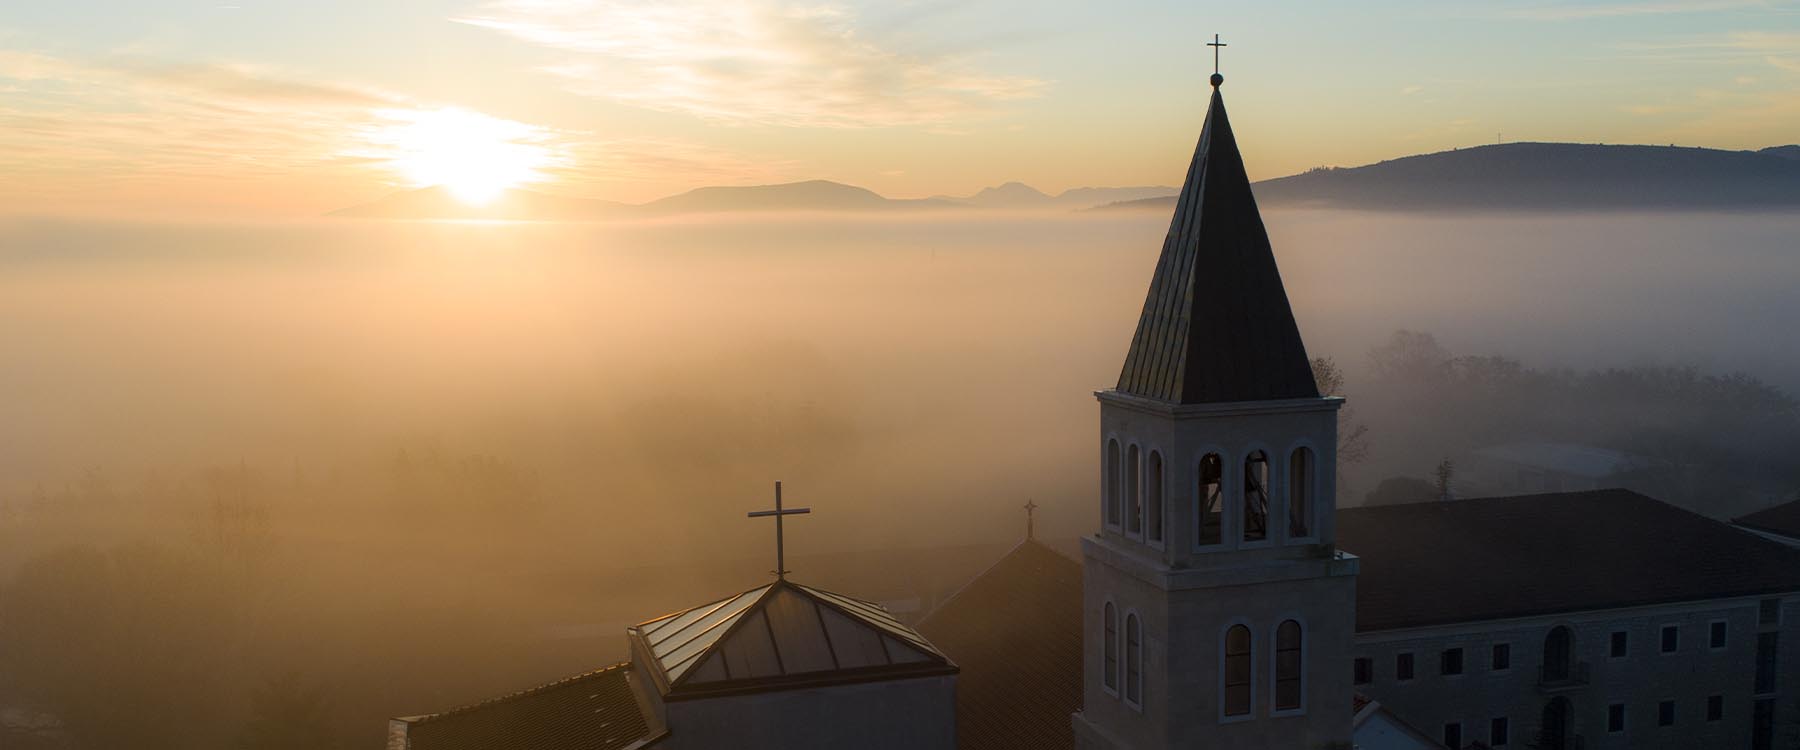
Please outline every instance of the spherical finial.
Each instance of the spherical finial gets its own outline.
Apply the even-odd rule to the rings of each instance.
[[[1211,85],[1215,88],[1220,87],[1224,79],[1222,75],[1218,73],[1214,73],[1210,78]]]

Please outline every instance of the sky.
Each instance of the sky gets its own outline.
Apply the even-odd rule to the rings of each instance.
[[[1224,93],[1255,179],[1507,140],[1672,144],[1744,150],[1800,141],[1800,1],[1690,0],[1503,3],[1381,0],[1353,3],[989,0],[674,0],[662,3],[609,0],[65,0],[0,7],[0,215],[104,214],[230,218],[304,217],[427,184],[444,184],[475,203],[506,187],[639,203],[697,187],[830,178],[896,197],[959,195],[1015,179],[1052,193],[1073,187],[1178,184],[1202,121],[1215,32],[1223,38]]]

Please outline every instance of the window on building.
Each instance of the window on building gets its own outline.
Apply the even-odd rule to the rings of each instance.
[[[1709,624],[1709,647],[1713,649],[1722,649],[1727,646],[1728,626],[1727,622],[1723,621],[1716,621]]]
[[[1462,748],[1462,726],[1460,722],[1446,723],[1443,727],[1443,741],[1446,746],[1450,748]]]
[[[1200,460],[1198,475],[1198,497],[1199,503],[1197,543],[1201,545],[1215,545],[1223,542],[1223,517],[1224,505],[1222,476],[1223,466],[1222,459],[1218,453],[1208,453]]]
[[[1267,454],[1259,449],[1251,452],[1245,459],[1243,481],[1243,516],[1242,539],[1247,542],[1261,541],[1268,539],[1268,527],[1270,499],[1268,488],[1269,472],[1269,462]]]
[[[1121,519],[1120,484],[1122,480],[1121,473],[1121,450],[1117,440],[1109,440],[1103,480],[1104,487],[1105,523],[1110,526],[1119,527]]]
[[[1143,519],[1143,499],[1141,489],[1142,470],[1139,445],[1133,444],[1126,448],[1125,479],[1125,489],[1124,500],[1126,505],[1127,531],[1132,534],[1141,534]]]
[[[1722,695],[1714,695],[1708,697],[1707,701],[1706,716],[1706,720],[1710,722],[1722,720],[1724,699]]]
[[[1657,723],[1659,727],[1668,727],[1675,725],[1675,718],[1676,714],[1675,701],[1671,700],[1663,700],[1658,703]]]
[[[1764,599],[1759,602],[1759,625],[1778,625],[1780,618],[1780,599]]]
[[[1110,692],[1116,692],[1118,685],[1118,633],[1117,610],[1113,603],[1107,602],[1104,606],[1103,621],[1104,636],[1103,643],[1103,662],[1102,671],[1103,687]]]
[[[1395,673],[1396,680],[1410,680],[1414,678],[1414,655],[1411,653],[1401,653],[1396,656]]]
[[[1628,654],[1629,635],[1627,631],[1615,631],[1611,633],[1610,642],[1610,656],[1613,658],[1625,658]]]
[[[1165,482],[1162,457],[1158,451],[1152,450],[1149,454],[1146,466],[1146,499],[1145,508],[1146,537],[1153,542],[1163,542],[1164,511],[1163,507]]]
[[[1626,708],[1624,704],[1620,703],[1609,704],[1607,711],[1607,732],[1612,733],[1624,732],[1625,727],[1625,716]]]
[[[1755,667],[1755,693],[1760,694],[1774,693],[1777,688],[1778,650],[1778,632],[1758,633]]]
[[[1461,675],[1463,671],[1463,648],[1450,648],[1442,651],[1440,655],[1440,674],[1446,676]]]
[[[1759,699],[1753,705],[1752,740],[1751,746],[1752,750],[1773,750],[1774,706],[1774,699]]]
[[[1133,704],[1142,704],[1142,641],[1141,622],[1135,612],[1127,615],[1125,622],[1125,641],[1126,670],[1124,687],[1126,700]]]
[[[1510,725],[1507,717],[1496,717],[1491,720],[1490,724],[1489,745],[1493,747],[1502,747],[1508,745],[1510,738]]]
[[[1287,495],[1289,504],[1289,537],[1294,538],[1307,538],[1313,536],[1314,497],[1313,456],[1310,449],[1302,447],[1294,450],[1290,457]]]
[[[1504,671],[1510,669],[1510,644],[1506,643],[1501,643],[1492,645],[1491,662],[1491,669],[1494,671]]]
[[[1356,657],[1353,662],[1353,685],[1366,685],[1372,682],[1373,663],[1371,658],[1366,657]]]
[[[1297,621],[1287,619],[1277,627],[1275,641],[1275,710],[1296,710],[1302,707],[1303,643],[1303,629]]]
[[[1248,627],[1240,624],[1232,626],[1226,633],[1224,646],[1225,668],[1223,673],[1224,689],[1224,711],[1227,716],[1250,715],[1252,700],[1252,634]]]
[[[1678,650],[1679,642],[1679,627],[1675,625],[1666,625],[1661,628],[1661,644],[1660,648],[1662,653],[1672,653]]]

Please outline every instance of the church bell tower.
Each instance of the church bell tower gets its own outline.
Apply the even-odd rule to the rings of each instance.
[[[1349,748],[1352,728],[1351,646],[1357,559],[1335,549],[1335,454],[1340,398],[1320,397],[1219,91],[1223,79],[1215,72],[1209,110],[1116,388],[1101,392],[1099,531],[1084,539],[1084,703],[1072,719],[1080,748]]]

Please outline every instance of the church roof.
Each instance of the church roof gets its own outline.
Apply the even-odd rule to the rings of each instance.
[[[707,695],[954,673],[958,668],[929,641],[878,604],[836,594],[782,579],[717,601],[650,620],[628,629],[635,651],[648,657],[650,675],[666,700]]]
[[[1800,591],[1800,551],[1626,489],[1605,490],[1341,509],[1337,517],[1338,545],[1362,558],[1357,587],[1357,632],[1363,632],[1538,615]]]
[[[1734,523],[1747,528],[1797,539],[1800,539],[1800,499],[1769,508],[1734,519]]]
[[[1064,748],[1075,745],[1069,716],[1081,703],[1081,600],[1082,570],[1078,563],[1035,541],[1026,540],[927,617],[918,627],[963,667],[957,685],[957,738],[961,750]]]
[[[1188,404],[1318,397],[1309,364],[1220,94],[1215,86],[1207,118],[1183,186],[1117,386],[1119,392],[1176,404]]]
[[[625,662],[491,700],[435,714],[404,718],[409,750],[618,750],[650,738],[651,731],[628,682],[629,664]]]

